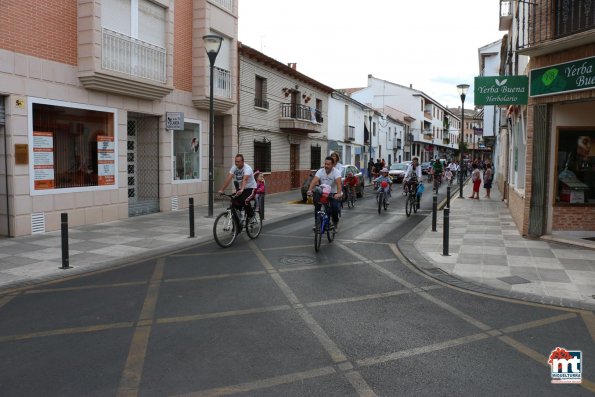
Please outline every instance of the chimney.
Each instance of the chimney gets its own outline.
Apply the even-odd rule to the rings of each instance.
[[[288,65],[291,69],[296,70],[297,70],[297,63],[288,63]]]

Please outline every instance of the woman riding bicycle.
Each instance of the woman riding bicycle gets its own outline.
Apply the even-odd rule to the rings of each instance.
[[[389,176],[389,171],[386,167],[381,170],[381,175],[373,181],[377,187],[377,192],[384,191],[386,204],[390,204],[389,200],[391,187],[392,183],[392,179]]]

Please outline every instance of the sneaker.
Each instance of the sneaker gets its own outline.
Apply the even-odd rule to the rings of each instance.
[[[316,232],[317,230],[318,229],[314,226],[313,228],[312,226],[312,231]]]

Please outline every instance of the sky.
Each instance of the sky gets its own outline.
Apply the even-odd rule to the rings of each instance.
[[[499,32],[499,0],[369,0],[365,1],[345,0],[239,0],[239,41],[283,63],[295,62],[299,72],[335,89],[367,86],[368,73],[381,79],[420,90],[445,106],[460,107],[461,101],[455,86],[462,83],[471,84],[464,107],[473,107],[473,78],[479,75],[478,49],[502,38],[504,32]]]

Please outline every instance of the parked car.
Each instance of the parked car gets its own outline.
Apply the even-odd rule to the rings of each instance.
[[[427,175],[429,172],[430,167],[431,169],[431,162],[423,162],[421,165],[422,174]]]
[[[359,198],[363,197],[364,191],[364,176],[362,172],[354,165],[344,165],[342,177],[342,183],[345,179],[346,173],[352,172],[358,179],[358,184],[356,188],[356,196]],[[304,181],[302,185],[301,190],[302,201],[305,202],[307,201],[307,191],[314,176],[317,170],[311,170],[310,174]]]
[[[403,163],[398,163],[390,166],[389,171],[389,175],[394,183],[398,183],[403,181],[405,175],[408,168],[408,165]]]

